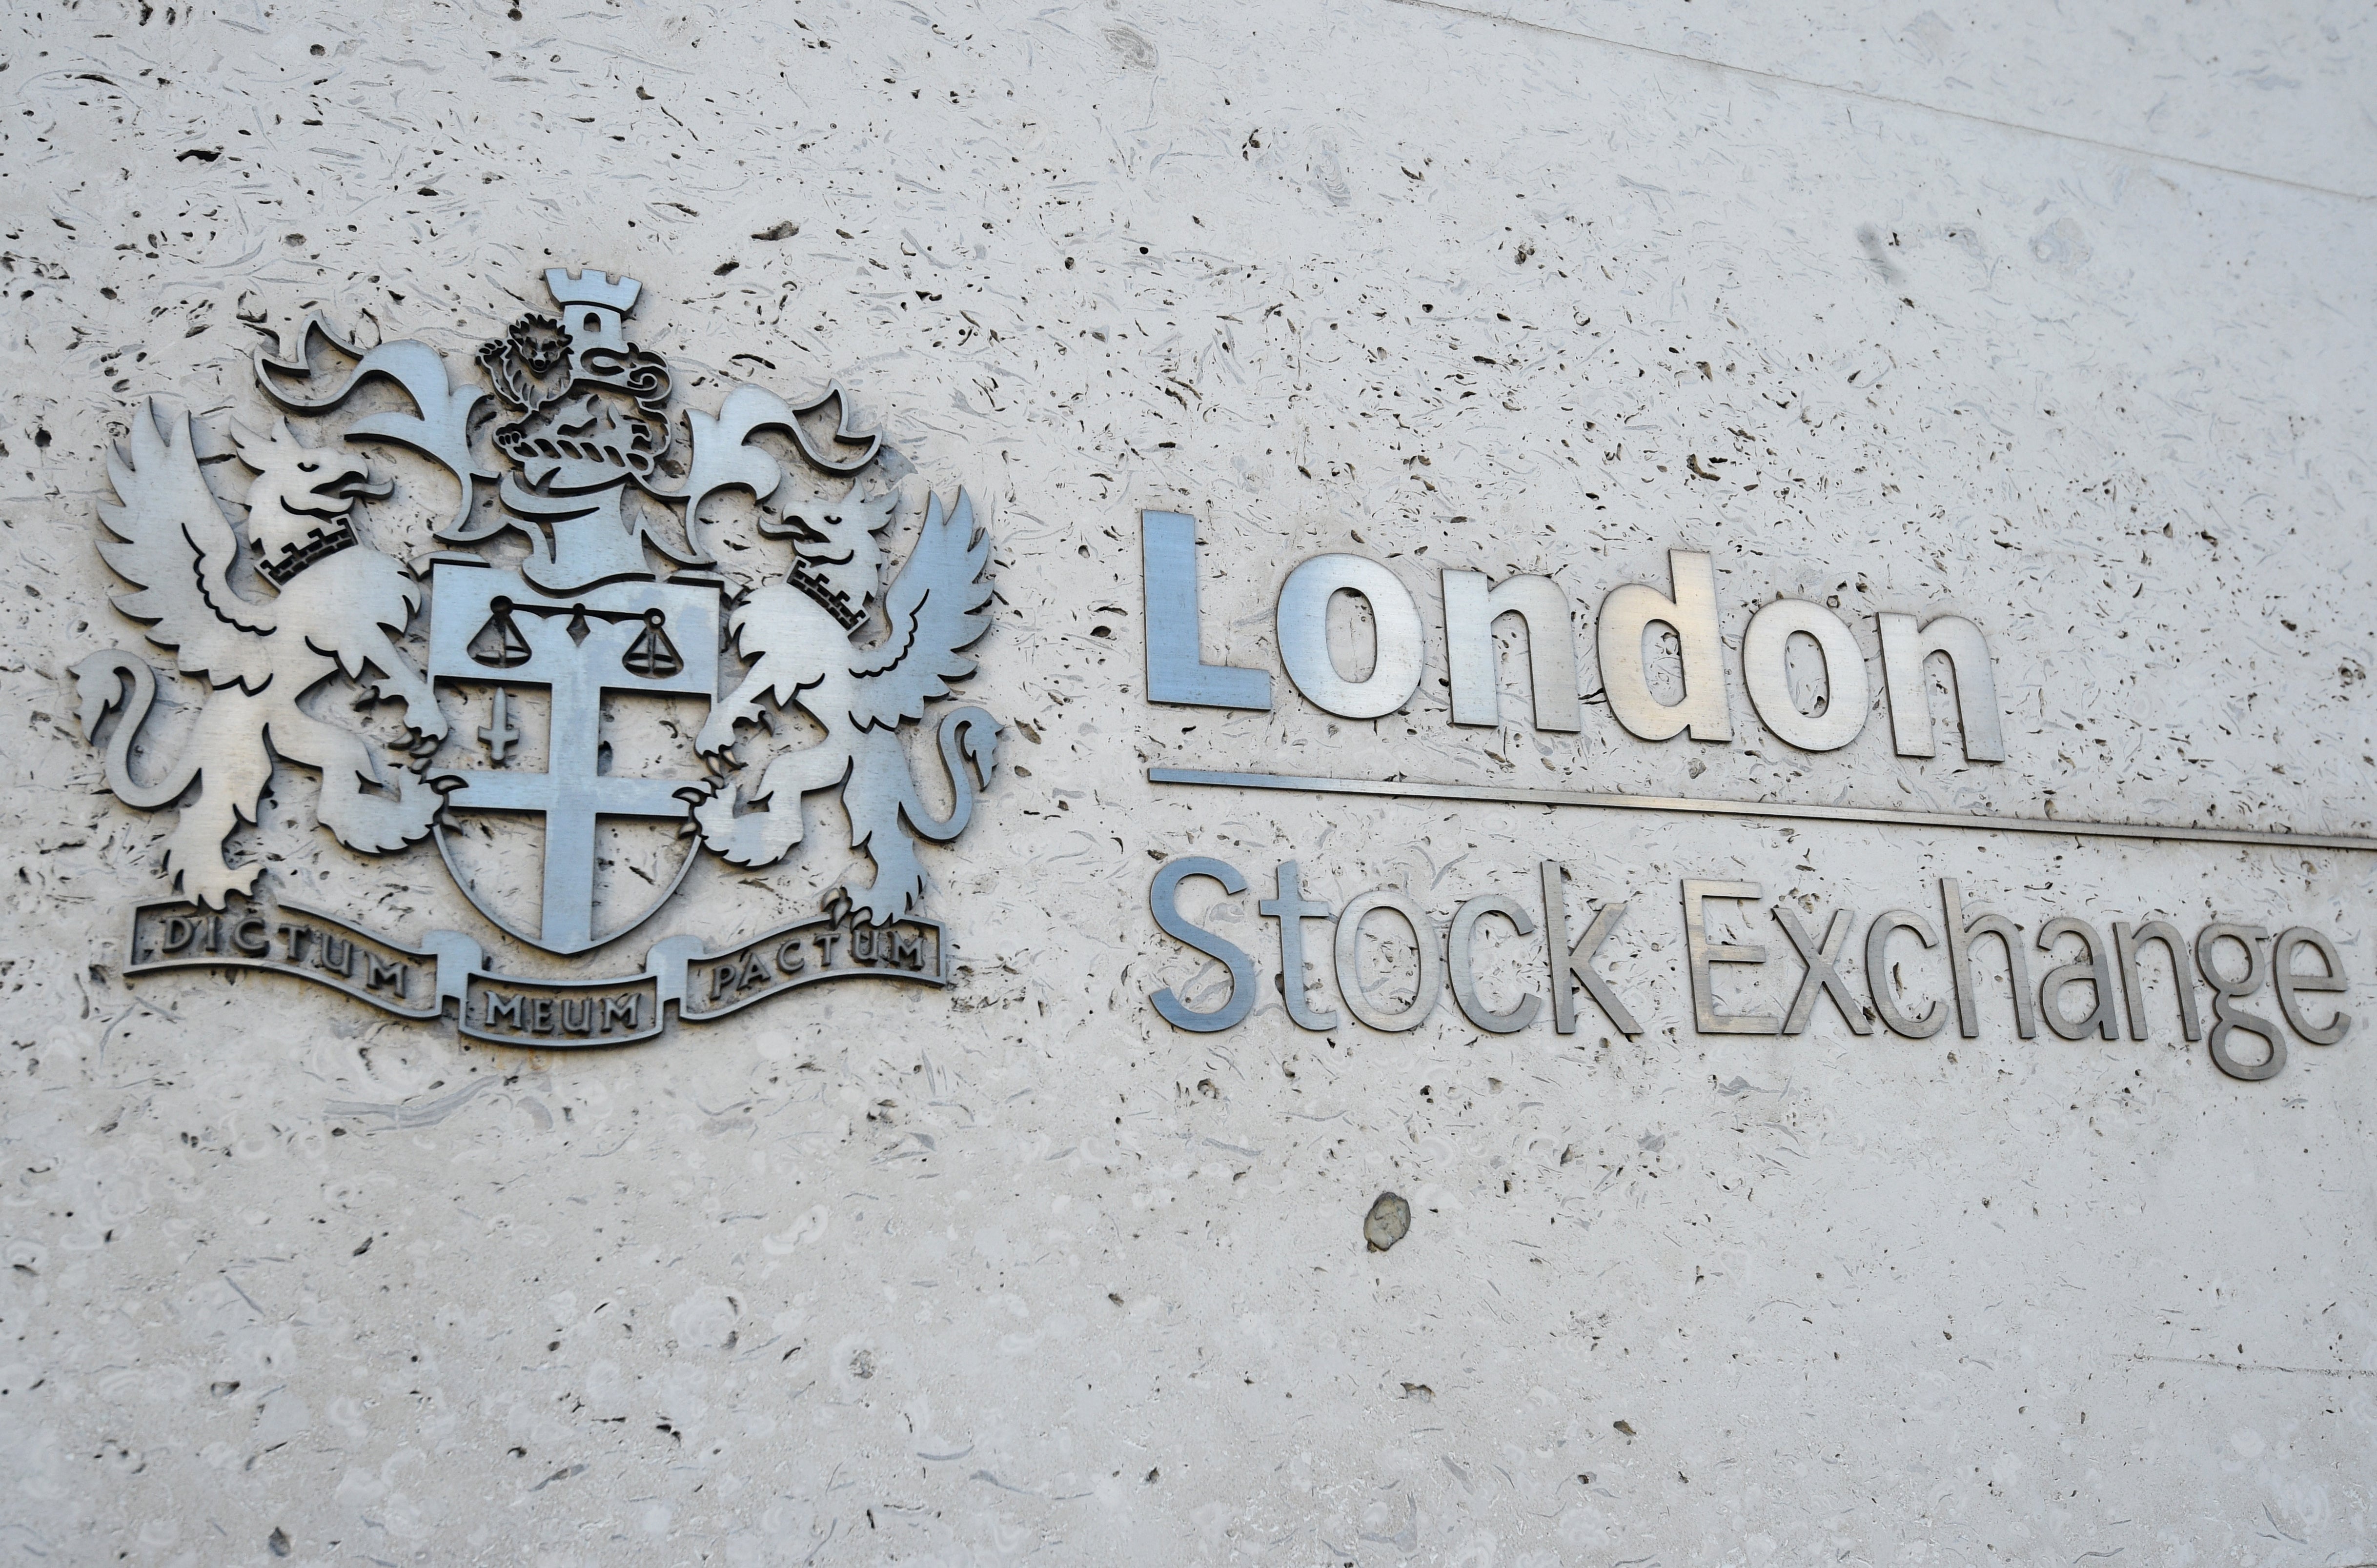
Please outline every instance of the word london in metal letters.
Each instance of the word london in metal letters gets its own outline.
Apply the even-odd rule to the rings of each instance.
[[[878,435],[854,429],[839,386],[798,406],[758,386],[732,384],[715,413],[673,408],[673,368],[626,335],[642,289],[634,279],[556,268],[544,274],[555,313],[525,315],[475,355],[482,387],[419,340],[355,348],[315,317],[285,357],[257,353],[255,379],[276,411],[228,433],[248,483],[243,529],[201,468],[221,436],[153,402],[131,411],[129,434],[110,457],[99,553],[132,588],[114,602],[206,696],[176,757],[156,757],[143,738],[160,687],[147,658],[113,647],[75,668],[84,733],[105,746],[106,786],[128,807],[175,809],[163,862],[180,895],[134,913],[126,973],[194,966],[252,968],[300,977],[403,1018],[438,1019],[451,1004],[467,1036],[540,1048],[619,1044],[658,1035],[668,1016],[705,1021],[810,984],[865,977],[948,985],[952,963],[944,927],[920,911],[929,885],[914,839],[954,840],[994,778],[998,725],[979,707],[941,712],[935,734],[952,804],[945,815],[927,805],[902,737],[975,668],[965,652],[987,629],[992,545],[967,495],[928,498],[912,551],[885,583],[886,539],[901,509]],[[232,865],[226,841],[257,815],[279,760],[319,771],[318,824],[349,850],[379,855],[433,837],[460,892],[504,935],[564,960],[603,948],[659,911],[700,851],[755,870],[782,861],[803,844],[806,797],[835,790],[872,875],[844,875],[818,915],[721,945],[687,934],[654,942],[637,971],[554,979],[506,974],[470,933],[433,930],[409,943],[281,897],[261,860]],[[460,491],[424,572],[377,547],[374,505],[392,493],[373,460],[388,449],[443,470]],[[703,716],[669,777],[622,772],[609,728],[615,709],[653,697],[691,705]],[[676,871],[639,898],[598,877],[604,835],[624,823],[675,830]],[[340,674],[403,713],[394,747],[302,706]],[[723,539],[702,503],[731,489],[748,493],[760,539]],[[540,873],[509,880],[485,849],[520,847],[522,823],[542,832]],[[755,757],[794,707],[821,736]],[[425,622],[425,671],[402,645]],[[440,691],[484,721],[450,722]],[[291,415],[320,422],[320,441],[292,431]]]

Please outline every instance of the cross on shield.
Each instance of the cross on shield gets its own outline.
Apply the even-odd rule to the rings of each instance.
[[[557,955],[581,952],[625,932],[659,907],[674,883],[631,919],[598,933],[595,925],[597,831],[602,819],[686,820],[691,779],[616,776],[604,770],[603,705],[609,692],[715,698],[722,609],[720,588],[712,579],[618,580],[556,596],[542,592],[519,573],[447,558],[433,569],[429,670],[432,682],[493,683],[499,703],[507,687],[544,687],[549,695],[544,771],[501,766],[506,745],[519,739],[505,710],[491,711],[487,745],[498,766],[442,771],[432,780],[448,792],[447,811],[537,814],[544,820],[542,892],[536,930],[524,930],[456,865],[442,827],[438,840],[458,883],[484,914],[510,933]]]

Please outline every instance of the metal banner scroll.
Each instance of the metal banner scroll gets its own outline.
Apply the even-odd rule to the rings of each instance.
[[[417,949],[307,906],[234,895],[220,911],[178,899],[144,903],[134,909],[126,976],[192,968],[245,968],[279,973],[323,986],[399,1017],[430,1020],[454,1011],[461,1034],[493,1042],[542,1049],[625,1045],[661,1034],[672,1004],[683,1022],[711,1021],[808,985],[875,978],[946,988],[950,979],[948,951],[938,921],[907,917],[878,926],[822,916],[789,924],[723,952],[708,952],[698,938],[671,937],[651,947],[643,972],[608,977],[555,979],[498,973],[475,939],[453,931],[431,932]]]

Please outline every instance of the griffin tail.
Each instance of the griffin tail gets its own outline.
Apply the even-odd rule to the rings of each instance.
[[[124,707],[105,753],[105,774],[109,789],[127,805],[143,810],[154,809],[178,799],[199,771],[196,747],[189,748],[179,763],[153,785],[142,787],[131,776],[128,758],[135,739],[156,701],[157,681],[148,662],[121,649],[108,649],[89,656],[74,667],[81,728],[87,740],[96,741],[96,729],[110,712]]]
[[[933,842],[945,843],[955,839],[969,825],[975,800],[974,781],[986,792],[996,768],[997,722],[979,707],[966,706],[944,715],[938,731],[938,746],[951,783],[953,804],[947,818],[933,818],[912,790],[902,806],[902,815],[916,833]]]
[[[842,797],[852,826],[852,844],[873,861],[872,880],[859,884],[855,869],[827,895],[825,908],[835,919],[881,925],[914,911],[928,888],[928,880],[911,835],[941,844],[956,837],[968,826],[975,801],[975,780],[986,790],[995,768],[997,723],[983,708],[967,707],[945,715],[937,732],[942,757],[950,779],[952,806],[947,817],[935,817],[925,805],[895,731],[878,729],[861,732],[853,754],[852,773]]]

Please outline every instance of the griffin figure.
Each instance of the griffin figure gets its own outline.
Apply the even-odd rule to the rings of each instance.
[[[128,805],[149,810],[178,801],[195,786],[167,839],[166,868],[189,899],[220,909],[231,893],[251,894],[262,862],[230,867],[222,845],[241,823],[253,823],[277,755],[320,770],[319,820],[344,846],[365,852],[392,851],[426,835],[440,803],[436,791],[412,767],[384,766],[365,736],[303,711],[300,699],[340,671],[382,699],[403,702],[406,726],[419,742],[443,738],[448,729],[425,679],[395,646],[420,604],[420,586],[399,561],[361,542],[352,517],[357,498],[388,494],[364,460],[334,448],[305,446],[281,420],[262,434],[233,425],[240,457],[257,475],[248,490],[246,533],[257,576],[278,592],[262,602],[237,592],[229,577],[242,540],[199,471],[187,415],[167,416],[151,402],[135,411],[126,441],[108,457],[117,504],[98,508],[109,534],[98,546],[108,565],[137,588],[114,601],[185,674],[205,679],[212,689],[178,761],[146,786],[133,777],[129,754],[156,698],[157,680],[147,660],[117,648],[92,654],[75,667],[83,732],[93,741],[107,716],[123,707],[104,756],[107,787]]]
[[[825,731],[816,743],[776,753],[741,809],[731,776],[692,811],[705,846],[735,864],[757,867],[777,862],[804,841],[803,797],[840,786],[853,846],[874,862],[872,880],[859,883],[855,867],[826,896],[826,909],[879,926],[910,912],[923,897],[927,881],[909,833],[940,843],[956,838],[971,820],[976,781],[987,790],[996,766],[997,724],[985,710],[968,706],[944,715],[936,735],[954,802],[946,817],[934,814],[922,799],[899,731],[976,669],[965,653],[989,625],[990,542],[962,490],[949,508],[931,496],[917,541],[881,599],[889,631],[866,647],[852,642],[876,603],[884,553],[879,536],[894,520],[896,495],[861,498],[854,492],[846,501],[762,522],[762,531],[792,540],[795,554],[787,576],[754,585],[729,620],[730,634],[752,668],[733,692],[714,707],[697,738],[697,750],[722,771],[735,767],[738,725],[763,719],[762,701],[802,710]]]

